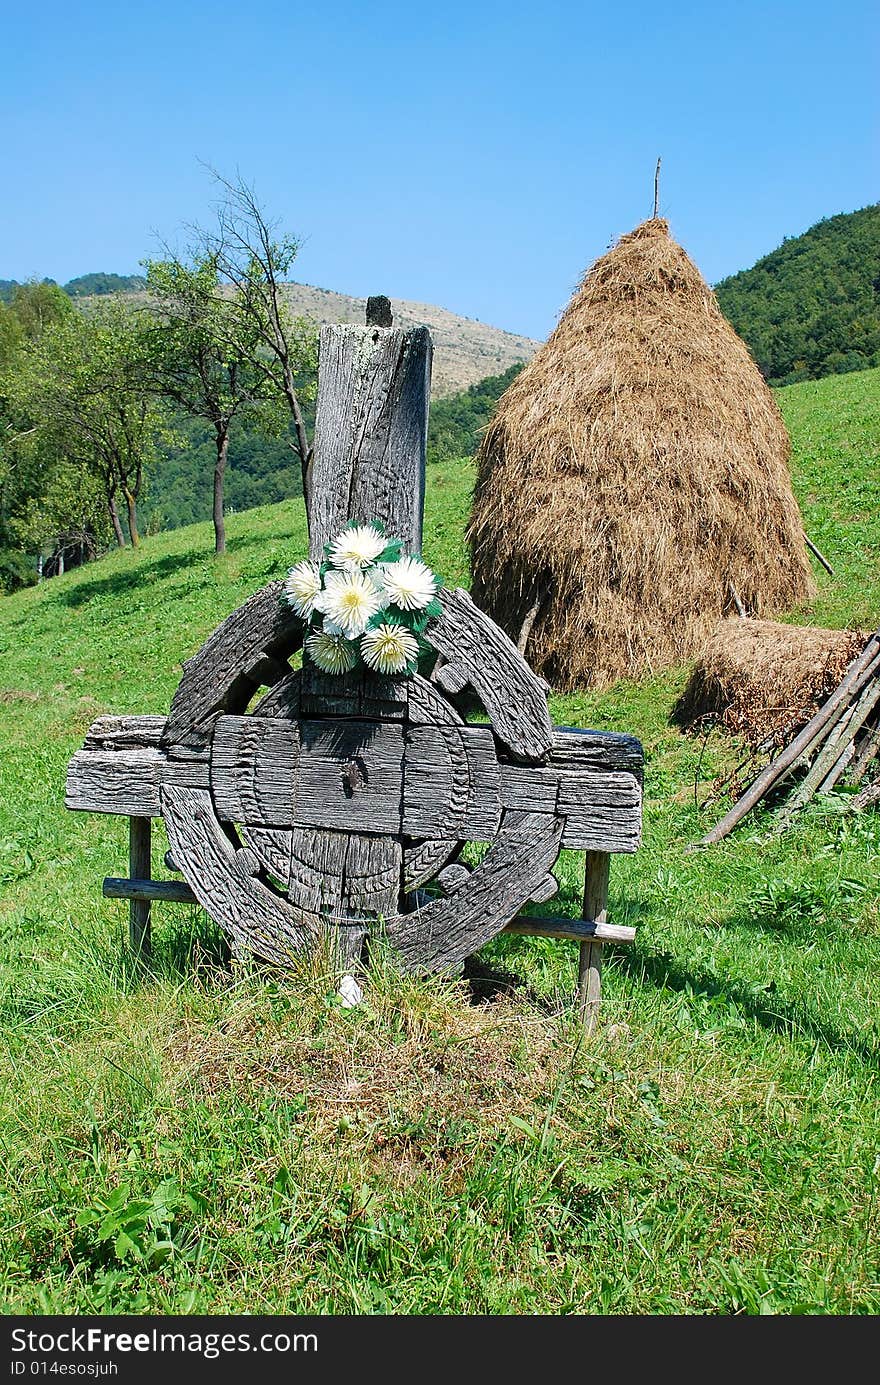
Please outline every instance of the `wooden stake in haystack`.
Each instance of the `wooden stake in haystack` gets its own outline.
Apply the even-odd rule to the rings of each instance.
[[[694,846],[710,847],[728,835],[746,815],[777,790],[801,767],[807,771],[788,796],[779,819],[780,829],[788,825],[796,812],[808,804],[817,792],[827,793],[846,777],[849,783],[857,787],[880,750],[880,630],[876,632],[850,666],[836,689],[806,725],[756,778],[750,787],[714,828]],[[853,799],[853,807],[859,809],[880,798],[880,777]]]

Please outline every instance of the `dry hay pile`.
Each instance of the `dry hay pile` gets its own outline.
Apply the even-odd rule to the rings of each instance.
[[[516,641],[528,612],[539,602],[526,651],[533,666],[563,690],[590,683],[597,686],[680,662],[700,648],[722,615],[732,609],[731,584],[752,615],[782,611],[812,596],[814,589],[788,469],[789,441],[781,416],[746,347],[724,318],[695,265],[668,234],[667,222],[656,218],[636,228],[590,269],[551,337],[503,395],[478,455],[478,477],[470,531],[474,598]]]
[[[781,748],[808,721],[839,684],[847,667],[865,646],[867,634],[850,630],[839,631],[781,624],[771,621],[733,618],[722,621],[708,643],[674,712],[676,722],[694,729],[714,723],[743,738],[752,748]]]

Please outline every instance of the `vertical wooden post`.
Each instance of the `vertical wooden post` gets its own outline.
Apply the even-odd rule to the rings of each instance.
[[[345,324],[322,327],[319,345],[319,375],[309,511],[310,557],[321,560],[324,546],[350,519],[362,523],[377,519],[413,553],[421,550],[424,500],[426,441],[433,344],[427,327],[418,327],[407,330]]]
[[[339,324],[321,328],[319,347],[319,374],[309,515],[310,557],[320,562],[324,547],[350,519],[362,524],[377,519],[412,552],[420,551],[422,542],[427,428],[433,346],[428,328],[394,329],[390,300],[376,295],[368,300],[367,325]],[[365,911],[390,917],[401,909],[402,843],[391,835],[371,834],[367,828],[358,834],[329,830],[295,829],[292,852],[298,868],[291,871],[289,894],[292,904],[312,908],[313,878],[321,877],[321,908],[327,915],[355,919],[354,924],[329,928],[337,967],[345,972],[355,970],[363,952],[368,927],[360,922]],[[329,691],[327,681],[305,660],[301,690],[319,707]],[[355,699],[361,698],[357,685],[382,684],[374,675],[352,677]]]
[[[151,879],[151,819],[131,816],[129,820],[129,852],[130,858],[129,869],[130,879]],[[147,899],[132,899],[130,903],[130,947],[135,956],[149,957],[151,950],[151,901]]]
[[[580,945],[578,985],[579,1006],[587,1035],[593,1032],[597,1019],[601,1001],[602,942],[588,941]],[[607,852],[587,851],[585,855],[585,877],[582,916],[591,922],[604,924],[607,920],[607,908],[610,856]]]

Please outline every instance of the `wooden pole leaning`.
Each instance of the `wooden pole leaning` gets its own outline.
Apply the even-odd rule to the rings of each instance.
[[[578,981],[578,1002],[586,1033],[591,1034],[595,1028],[601,1002],[601,977],[603,942],[597,939],[583,941],[580,946]],[[585,855],[585,878],[582,915],[584,919],[602,927],[607,924],[607,908],[610,861],[609,852],[587,851]]]
[[[151,818],[131,816],[129,820],[129,854],[130,876],[134,879],[149,879],[151,872]],[[149,898],[139,897],[130,899],[129,914],[129,938],[131,951],[137,957],[149,958],[151,951],[151,902]]]

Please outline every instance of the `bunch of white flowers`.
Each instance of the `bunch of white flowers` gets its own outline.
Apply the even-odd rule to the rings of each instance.
[[[324,548],[324,560],[319,564],[305,559],[291,568],[284,584],[284,598],[312,631],[305,639],[305,648],[312,661],[324,672],[341,675],[360,663],[382,674],[411,674],[415,671],[420,653],[429,648],[424,633],[431,618],[442,614],[437,592],[442,582],[418,556],[402,555],[402,541],[388,537],[379,521],[363,525],[351,523]]]

